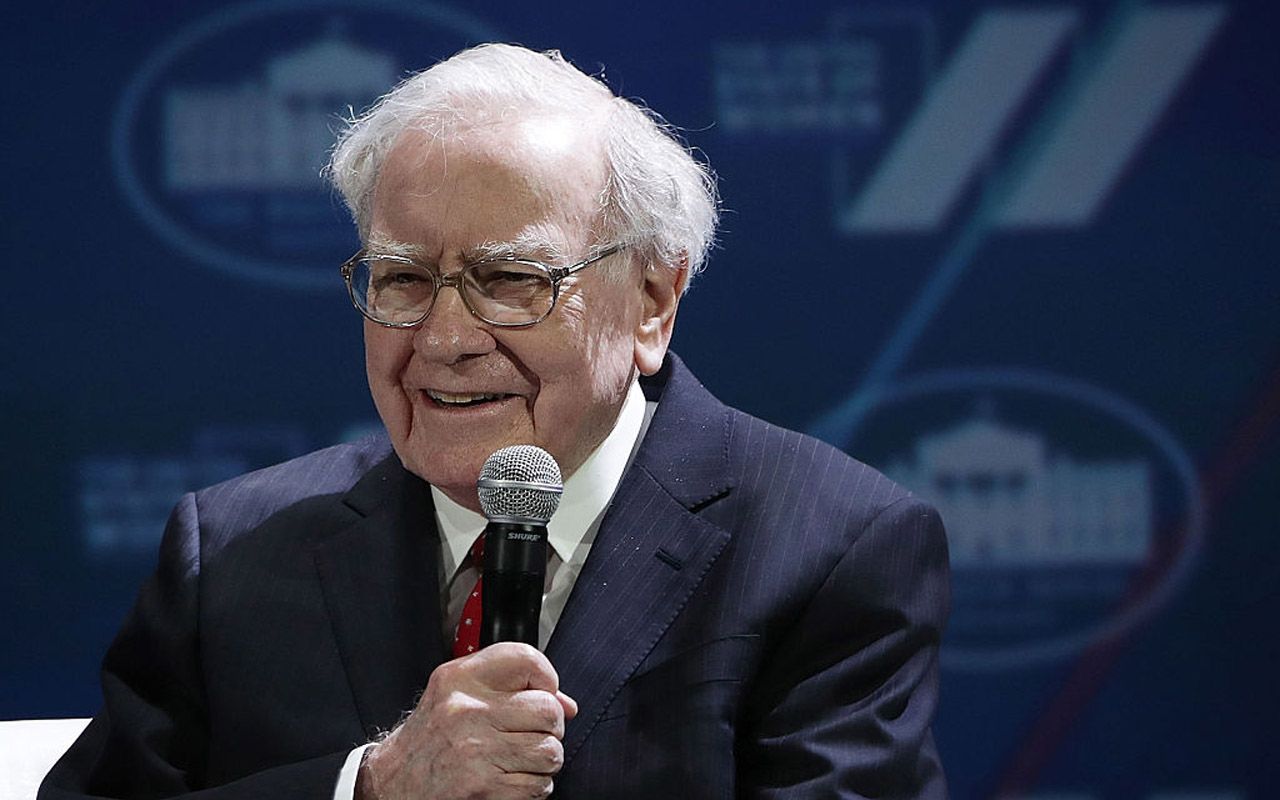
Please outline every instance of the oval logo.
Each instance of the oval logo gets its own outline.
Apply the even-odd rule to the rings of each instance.
[[[145,61],[124,91],[113,118],[110,158],[121,189],[129,205],[162,240],[200,264],[238,277],[294,289],[321,289],[336,286],[338,265],[359,246],[356,234],[341,200],[328,189],[320,173],[344,117],[369,105],[411,70],[420,69],[472,43],[500,38],[491,28],[465,14],[428,2],[336,2],[332,0],[288,0],[240,5],[209,16],[176,33]]]
[[[938,507],[947,528],[953,575],[953,611],[942,652],[943,666],[965,670],[998,670],[1066,657],[1103,640],[1123,635],[1167,601],[1190,574],[1202,545],[1205,522],[1197,476],[1191,460],[1171,434],[1135,405],[1099,388],[1054,375],[1025,370],[963,370],[926,374],[856,399],[865,412],[844,431],[823,431],[832,440]]]

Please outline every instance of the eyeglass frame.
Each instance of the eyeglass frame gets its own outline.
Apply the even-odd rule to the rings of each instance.
[[[486,324],[504,328],[526,328],[541,322],[551,315],[558,301],[560,283],[567,277],[627,248],[627,243],[620,242],[609,246],[593,255],[566,267],[554,267],[532,259],[510,256],[483,259],[468,264],[454,272],[442,276],[437,270],[410,257],[391,254],[381,254],[362,248],[341,265],[340,271],[348,290],[349,299],[362,316],[380,326],[396,329],[413,328],[423,323],[434,309],[441,289],[451,286],[458,292],[470,314]],[[525,322],[495,322],[487,319],[474,308],[462,283],[462,277],[466,271],[480,264],[511,263],[538,268],[547,274],[552,286],[552,297],[546,312],[536,319]],[[366,258],[384,259],[413,266],[423,270],[432,277],[433,289],[431,301],[423,315],[412,322],[393,323],[377,319],[357,301],[352,279],[357,263]]]

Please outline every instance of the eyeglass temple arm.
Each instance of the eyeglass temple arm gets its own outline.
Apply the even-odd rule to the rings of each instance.
[[[627,243],[618,243],[606,248],[595,255],[580,262],[566,267],[551,268],[547,271],[553,282],[557,283],[566,277],[626,248]]]

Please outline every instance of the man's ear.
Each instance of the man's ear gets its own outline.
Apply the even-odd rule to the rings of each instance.
[[[682,257],[680,261],[673,265],[657,264],[652,267],[642,266],[642,314],[635,332],[635,363],[643,375],[652,375],[660,369],[671,339],[678,305],[688,279],[687,259]]]

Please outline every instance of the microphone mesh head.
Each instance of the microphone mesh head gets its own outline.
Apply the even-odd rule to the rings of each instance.
[[[547,451],[532,445],[513,445],[501,449],[492,454],[483,465],[478,483],[479,502],[486,518],[525,521],[531,524],[546,524],[557,509],[563,489],[561,474],[557,463]]]

